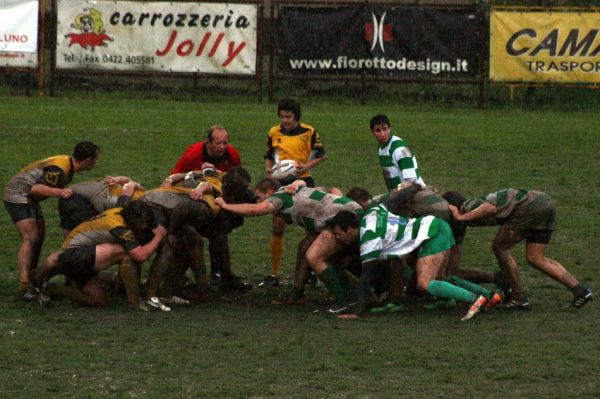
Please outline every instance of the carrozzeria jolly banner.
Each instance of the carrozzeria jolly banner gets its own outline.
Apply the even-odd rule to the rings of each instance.
[[[37,0],[2,0],[0,3],[0,66],[37,68],[38,62],[38,53],[37,49],[39,4]]]
[[[256,70],[257,30],[257,6],[251,4],[183,2],[179,3],[157,2],[57,0],[57,34],[56,67],[60,69],[74,69],[205,73],[254,75]]]
[[[490,38],[490,80],[500,82],[545,82],[568,83],[600,83],[600,13],[586,12],[517,12],[493,11],[491,15]]]
[[[355,6],[337,7],[307,7],[281,6],[280,11],[279,60],[278,73],[296,75],[368,74],[410,79],[475,79],[479,73],[480,23],[476,9],[460,8],[428,8],[408,6],[359,5]]]

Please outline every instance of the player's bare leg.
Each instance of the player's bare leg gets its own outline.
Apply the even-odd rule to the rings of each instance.
[[[520,280],[518,267],[515,257],[511,252],[511,248],[524,239],[515,229],[507,225],[500,226],[500,228],[492,244],[492,250],[497,259],[500,268],[503,274],[504,279],[510,286],[512,290],[512,295],[515,300],[522,300],[524,297],[524,291]]]
[[[21,235],[23,241],[19,250],[17,260],[18,268],[19,284],[18,291],[25,291],[30,283],[30,273],[36,266],[44,239],[45,233],[45,227],[40,231],[40,222],[35,219],[23,219],[14,224]],[[45,220],[40,219],[42,226]]]
[[[548,244],[532,243],[526,243],[526,254],[527,262],[532,266],[568,288],[572,289],[578,285],[579,281],[561,264],[555,260],[545,256],[545,251]]]

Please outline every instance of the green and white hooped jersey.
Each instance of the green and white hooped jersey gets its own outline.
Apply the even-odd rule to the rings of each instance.
[[[412,153],[406,142],[400,138],[392,135],[387,143],[379,146],[378,153],[379,162],[383,172],[384,177],[388,190],[395,190],[399,184],[407,182],[416,182],[425,188],[425,183],[420,175],[416,158]]]
[[[360,228],[360,255],[363,263],[374,260],[383,260],[396,259],[408,254],[416,249],[425,241],[437,234],[438,224],[438,219],[431,215],[414,218],[403,218],[388,211],[382,204],[369,210],[367,215],[362,218]]]
[[[338,196],[318,190],[314,188],[302,187],[294,194],[287,194],[281,189],[266,199],[276,207],[278,213],[282,214],[288,224],[295,224],[305,228],[312,232],[319,232],[323,230],[327,221],[331,219],[339,212],[343,210],[347,210],[357,214],[362,214],[362,209],[359,204],[346,197]]]

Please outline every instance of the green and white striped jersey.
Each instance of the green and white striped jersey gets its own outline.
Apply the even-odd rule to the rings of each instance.
[[[491,226],[496,225],[509,224],[519,229],[555,230],[555,205],[553,200],[548,194],[539,191],[515,188],[507,188],[490,193],[478,198],[470,199],[466,200],[463,206],[463,212],[466,213],[475,210],[485,202],[492,204],[496,207],[496,214],[473,220],[466,222],[468,226]]]
[[[425,183],[420,175],[416,158],[412,153],[406,142],[397,136],[391,135],[387,143],[379,146],[378,151],[378,155],[379,161],[388,190],[396,189],[399,184],[407,182],[416,182],[425,188]]]
[[[418,248],[422,243],[435,235],[438,227],[438,219],[431,215],[414,218],[403,218],[388,211],[383,204],[370,209],[367,214],[362,218],[360,228],[360,255],[363,263],[374,260],[386,260],[398,258],[408,254]]]
[[[362,214],[362,210],[359,204],[348,198],[327,193],[314,188],[302,187],[294,194],[287,194],[281,189],[266,199],[274,205],[278,213],[282,214],[288,224],[294,224],[303,227],[312,232],[319,232],[323,230],[327,221],[331,219],[339,212],[343,210],[347,210],[358,214]]]

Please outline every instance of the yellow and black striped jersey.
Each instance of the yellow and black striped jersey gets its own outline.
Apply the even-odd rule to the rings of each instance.
[[[19,171],[8,183],[4,191],[3,200],[7,202],[25,204],[34,202],[41,199],[30,197],[31,187],[36,184],[42,184],[54,188],[64,188],[72,179],[74,174],[73,163],[70,156],[63,155],[59,155],[34,162]]]
[[[61,248],[63,249],[88,246],[94,246],[105,243],[114,243],[122,245],[128,251],[140,245],[130,227],[125,222],[120,213],[123,208],[113,208],[102,213],[78,225],[65,239]]]
[[[325,152],[322,146],[320,136],[312,126],[300,122],[297,127],[291,131],[284,130],[281,125],[276,125],[269,130],[267,140],[267,151],[265,155],[265,159],[271,159],[275,162],[286,160],[293,160],[305,163],[314,158],[319,158],[324,156]],[[302,178],[310,176],[310,172],[307,171],[298,177]]]

